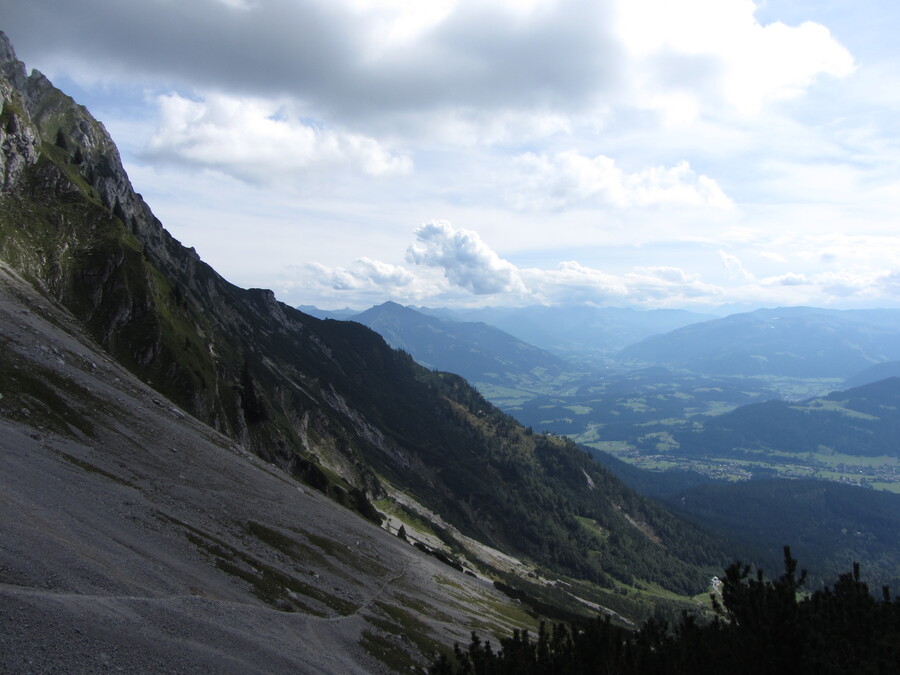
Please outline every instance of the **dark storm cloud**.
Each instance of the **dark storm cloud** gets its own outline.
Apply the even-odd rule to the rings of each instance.
[[[321,112],[348,118],[394,112],[413,112],[438,108],[564,108],[586,102],[614,81],[615,49],[606,31],[605,3],[568,0],[525,12],[507,7],[461,2],[443,21],[408,41],[381,45],[375,28],[384,17],[374,10],[352,9],[343,4],[302,0],[254,0],[244,8],[214,0],[124,2],[117,0],[0,0],[3,28],[23,55],[60,68],[64,60],[107,78],[156,78],[160,83],[257,95],[292,96],[308,102]]]

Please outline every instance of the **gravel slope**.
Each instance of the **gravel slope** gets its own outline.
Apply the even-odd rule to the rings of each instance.
[[[516,612],[487,583],[462,575],[298,483],[184,413],[107,358],[68,315],[0,265],[0,673],[102,672],[333,673],[386,672],[428,664],[438,645],[467,640],[470,625],[502,619],[496,612]]]

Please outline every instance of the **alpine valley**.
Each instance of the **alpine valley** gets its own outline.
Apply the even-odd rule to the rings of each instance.
[[[637,487],[650,478],[561,436],[535,431],[496,407],[459,375],[424,366],[358,322],[316,318],[278,302],[270,290],[236,288],[170,235],[133,188],[105,127],[36,70],[29,75],[0,32],[0,646],[0,668],[5,672],[398,672],[424,668],[474,631],[499,638],[552,621],[599,615],[624,628],[648,620],[710,614],[709,580],[737,557],[770,564],[780,547],[763,528],[747,529],[740,517],[741,492],[694,477],[667,491],[667,502],[640,494],[594,458],[600,457]],[[879,579],[899,578],[896,518],[900,497],[884,492],[855,510],[845,492],[797,484],[795,488],[767,487],[780,507],[796,509],[776,537],[791,537],[827,505],[841,516],[810,529],[810,555],[824,576],[857,560],[878,560]],[[519,368],[515,384],[566,378],[566,358],[481,326],[466,336],[497,348],[478,365],[484,375]],[[848,397],[804,404],[874,416],[865,389]],[[636,360],[695,358],[681,351],[651,352],[652,344],[628,356]],[[734,415],[708,428],[698,442],[744,423]],[[678,315],[663,330],[680,329],[691,320]],[[788,426],[798,412],[778,409],[780,422]],[[763,505],[743,515],[767,519]],[[523,363],[541,360],[538,376]],[[464,338],[445,334],[447,346]],[[852,375],[850,364],[834,375]]]

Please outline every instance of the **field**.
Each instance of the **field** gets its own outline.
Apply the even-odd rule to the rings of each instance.
[[[861,485],[900,493],[900,459],[890,455],[864,456],[842,453],[821,444],[813,451],[789,452],[790,448],[729,448],[727,452],[687,453],[681,450],[675,436],[701,428],[704,422],[747,404],[775,400],[795,401],[791,409],[839,413],[860,421],[876,419],[872,415],[848,410],[836,401],[815,401],[812,405],[801,402],[841,388],[840,380],[823,378],[812,379],[777,377],[706,377],[691,373],[677,373],[660,369],[578,378],[567,378],[565,389],[539,391],[488,389],[482,392],[505,411],[533,430],[566,435],[579,444],[607,453],[637,467],[657,471],[676,469],[696,472],[717,479],[736,481],[759,477],[816,478]]]

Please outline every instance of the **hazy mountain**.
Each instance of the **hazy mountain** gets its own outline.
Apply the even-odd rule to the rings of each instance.
[[[852,388],[869,384],[885,379],[893,377],[900,377],[900,361],[890,361],[875,364],[845,380],[844,384],[846,388]]]
[[[488,382],[502,384],[517,384],[523,380],[553,377],[566,368],[567,364],[560,358],[515,338],[501,330],[480,322],[459,322],[442,320],[392,302],[387,302],[356,315],[351,319],[369,327],[381,335],[393,347],[407,351],[420,363],[428,367],[459,374],[475,383]]]
[[[358,310],[348,308],[332,310],[324,310],[311,305],[301,305],[296,307],[297,310],[320,319],[327,319],[346,320],[359,313]]]
[[[589,306],[532,306],[521,308],[502,307],[471,309],[435,309],[419,308],[422,312],[445,318],[488,323],[526,342],[567,358],[603,358],[649,336],[667,332],[686,325],[708,320],[713,316],[681,310],[638,310],[622,308],[601,308]]]
[[[847,377],[875,363],[900,359],[900,310],[866,310],[844,311],[797,307],[758,310],[683,327],[666,334],[650,337],[619,352],[619,358],[626,361],[658,364],[718,375],[776,375],[800,377]]]

